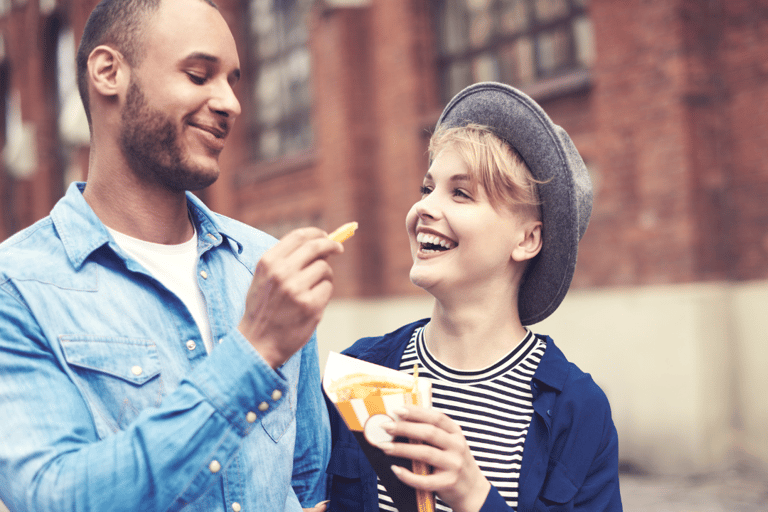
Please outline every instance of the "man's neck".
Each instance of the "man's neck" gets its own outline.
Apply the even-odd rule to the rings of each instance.
[[[193,227],[189,218],[186,195],[184,192],[171,191],[158,186],[149,186],[130,176],[123,174],[116,174],[107,179],[98,175],[91,180],[90,176],[83,194],[85,199],[99,218],[106,226],[132,237],[150,242],[164,244],[179,244],[190,239],[193,235]]]

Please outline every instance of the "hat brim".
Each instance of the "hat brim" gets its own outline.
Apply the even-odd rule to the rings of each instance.
[[[438,120],[436,128],[465,126],[473,123],[489,127],[495,134],[515,148],[524,160],[535,178],[542,183],[539,187],[543,227],[543,243],[541,252],[531,264],[519,291],[518,308],[522,325],[529,325],[539,322],[553,313],[563,300],[570,286],[575,269],[579,242],[586,228],[591,211],[592,199],[592,188],[584,163],[566,132],[554,123],[535,101],[517,89],[501,83],[485,82],[472,85],[459,92],[447,105]]]

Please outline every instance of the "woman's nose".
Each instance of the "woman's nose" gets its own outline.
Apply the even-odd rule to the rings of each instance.
[[[422,218],[436,218],[439,214],[439,209],[434,194],[431,193],[423,196],[415,205],[415,210],[418,216]]]

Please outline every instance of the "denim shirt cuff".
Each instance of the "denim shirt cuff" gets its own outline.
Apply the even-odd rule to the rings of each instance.
[[[234,329],[217,344],[206,362],[193,371],[188,378],[191,382],[207,399],[243,436],[247,435],[258,420],[263,418],[278,407],[284,400],[288,400],[289,383],[285,377],[269,365],[248,342],[237,329]]]

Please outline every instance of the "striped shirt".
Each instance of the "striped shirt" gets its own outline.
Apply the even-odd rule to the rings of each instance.
[[[427,350],[424,338],[424,327],[415,330],[401,359],[400,370],[412,374],[414,364],[418,364],[419,376],[429,379],[432,384],[432,407],[448,415],[461,427],[471,452],[482,472],[511,507],[517,507],[519,474],[525,439],[533,414],[532,395],[530,389],[530,381],[546,349],[546,342],[528,331],[521,343],[499,361],[484,369],[468,371],[451,368],[437,361]],[[380,511],[397,511],[385,488],[378,483]],[[436,497],[437,512],[451,512],[451,509]]]

